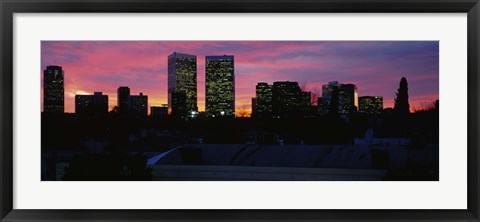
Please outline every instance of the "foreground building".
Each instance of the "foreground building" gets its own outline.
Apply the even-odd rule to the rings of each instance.
[[[316,145],[288,145],[248,144],[185,144],[163,153],[153,156],[147,160],[147,164],[153,168],[153,180],[228,180],[232,181],[249,180],[266,180],[279,181],[294,180],[317,181],[335,181],[368,180],[373,181],[382,180],[386,173],[387,169],[372,169],[372,160],[367,149],[360,149],[354,146]]]
[[[234,55],[224,55],[222,56],[206,56],[206,64],[205,68],[206,76],[206,108],[205,112],[207,117],[219,117],[223,116],[228,117],[235,117],[235,85],[234,62]]]
[[[48,66],[44,71],[44,83],[43,88],[44,86],[43,97],[43,111],[46,113],[54,113],[58,114],[60,113],[64,113],[64,71],[61,66]]]

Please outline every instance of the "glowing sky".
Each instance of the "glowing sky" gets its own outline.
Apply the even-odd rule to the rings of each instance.
[[[43,70],[49,65],[61,65],[65,73],[65,112],[74,112],[74,94],[91,94],[95,91],[100,91],[109,96],[110,109],[117,104],[116,90],[120,86],[129,86],[133,95],[142,92],[148,96],[149,106],[167,104],[167,58],[173,51],[197,55],[197,76],[198,104],[200,112],[205,109],[205,55],[235,55],[236,109],[251,109],[251,98],[255,96],[255,86],[257,82],[295,81],[306,85],[307,90],[312,90],[331,81],[356,84],[359,96],[374,96],[379,95],[384,97],[384,107],[393,107],[393,102],[401,77],[405,76],[408,81],[411,110],[420,108],[439,98],[439,41],[263,41],[41,41],[41,74],[43,83]]]

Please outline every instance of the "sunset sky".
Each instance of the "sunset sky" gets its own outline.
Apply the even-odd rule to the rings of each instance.
[[[255,86],[257,82],[295,81],[306,85],[307,90],[312,90],[331,81],[338,81],[342,83],[354,83],[357,87],[359,96],[384,96],[384,107],[393,107],[393,102],[401,77],[406,77],[408,81],[411,111],[425,106],[439,98],[439,41],[422,41],[418,42],[406,41],[41,41],[41,72],[43,85],[43,70],[49,65],[62,66],[65,73],[65,112],[74,112],[74,94],[93,94],[96,90],[108,95],[110,109],[117,104],[116,90],[120,86],[129,86],[132,94],[142,92],[147,95],[149,106],[167,104],[167,56],[174,52],[197,55],[197,83],[199,111],[205,111],[205,55],[234,55],[235,66],[236,109],[251,109],[251,98],[255,96]]]

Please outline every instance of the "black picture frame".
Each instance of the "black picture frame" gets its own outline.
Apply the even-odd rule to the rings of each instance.
[[[0,80],[1,91],[0,104],[1,119],[0,150],[0,221],[165,221],[340,221],[480,221],[479,189],[479,117],[479,67],[480,61],[479,54],[480,0],[335,0],[232,0],[228,1],[214,0],[88,0],[81,1],[74,0],[0,0],[1,20],[1,37],[0,46],[2,53],[0,64],[2,73]],[[159,12],[202,13],[206,12],[213,13],[287,13],[291,12],[304,13],[310,12],[335,13],[415,13],[419,12],[432,13],[450,13],[461,12],[468,13],[468,209],[464,210],[23,210],[13,209],[13,162],[12,158],[13,144],[13,21],[13,13],[85,13],[150,13]]]

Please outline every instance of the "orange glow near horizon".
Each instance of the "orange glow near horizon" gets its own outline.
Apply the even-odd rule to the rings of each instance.
[[[393,103],[400,79],[405,75],[409,84],[410,108],[412,112],[427,106],[439,98],[438,51],[438,41],[367,41],[214,41],[41,41],[41,73],[43,81],[43,70],[49,65],[61,65],[65,73],[65,112],[75,112],[74,98],[76,94],[91,94],[101,92],[109,97],[109,110],[113,109],[117,102],[117,87],[129,85],[132,95],[137,95],[141,92],[148,97],[149,106],[158,106],[167,103],[167,58],[173,51],[197,55],[197,100],[199,111],[205,111],[205,56],[230,54],[235,56],[235,100],[237,116],[240,112],[247,116],[251,114],[251,98],[255,96],[255,87],[258,82],[293,81],[306,86],[307,91],[321,90],[321,86],[331,81],[338,81],[342,83],[352,83],[357,85],[358,96],[383,96],[384,108],[393,107]],[[43,111],[43,98],[41,104]]]

